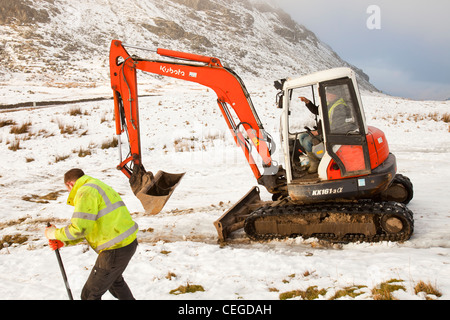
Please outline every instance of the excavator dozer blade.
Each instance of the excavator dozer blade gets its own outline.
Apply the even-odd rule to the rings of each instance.
[[[136,196],[141,202],[145,210],[145,213],[151,215],[156,215],[161,211],[169,199],[185,173],[177,174],[173,174],[162,171],[158,171],[153,177],[153,173],[144,171],[140,173],[138,179],[135,178],[130,180],[131,187]]]
[[[245,218],[255,210],[262,206],[262,202],[260,196],[259,188],[254,186],[251,190],[227,211],[217,220],[214,223],[218,233],[219,242],[224,242],[229,235],[234,231],[244,227]]]

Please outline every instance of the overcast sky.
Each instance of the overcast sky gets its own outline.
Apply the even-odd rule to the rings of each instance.
[[[291,15],[294,20],[311,30],[324,42],[331,46],[344,60],[360,68],[370,77],[370,81],[379,89],[389,94],[416,99],[431,99],[442,100],[450,98],[450,0],[307,0],[276,0],[275,2]]]

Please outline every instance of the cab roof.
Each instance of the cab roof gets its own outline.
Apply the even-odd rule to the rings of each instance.
[[[337,68],[320,71],[303,76],[296,78],[288,78],[284,85],[285,89],[301,87],[313,85],[323,82],[347,77],[353,80],[353,83],[356,84],[356,78],[355,73],[352,69],[345,67],[340,67],[342,68]]]

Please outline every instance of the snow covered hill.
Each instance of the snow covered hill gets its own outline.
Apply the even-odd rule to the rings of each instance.
[[[257,77],[272,80],[339,66],[350,66],[329,47],[303,26],[293,21],[287,13],[263,0],[113,0],[18,0],[2,2],[0,10],[0,85],[42,83],[55,87],[77,87],[85,91],[106,84],[109,78],[107,61],[110,42],[114,39],[148,48],[164,48],[218,57],[243,77]],[[362,86],[370,90],[376,90],[368,81],[367,75],[351,65],[358,72]],[[0,101],[1,105],[10,101]],[[33,98],[31,93],[27,98]]]

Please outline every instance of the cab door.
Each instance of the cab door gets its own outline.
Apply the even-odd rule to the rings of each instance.
[[[369,153],[367,144],[365,123],[359,102],[356,95],[352,80],[349,77],[336,80],[319,83],[319,90],[321,101],[321,112],[323,121],[324,139],[326,151],[332,159],[329,164],[327,171],[328,179],[336,179],[370,174],[371,170]]]

